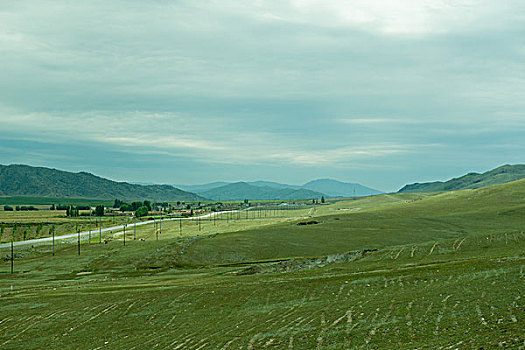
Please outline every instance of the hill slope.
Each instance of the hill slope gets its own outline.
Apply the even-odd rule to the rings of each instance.
[[[228,182],[214,182],[205,184],[189,185],[183,185],[175,184],[173,185],[174,187],[182,189],[182,190],[192,192],[197,194],[216,188],[229,184]]]
[[[330,214],[315,217],[319,224],[302,226],[285,223],[219,235],[211,240],[201,240],[193,244],[185,253],[183,262],[191,264],[228,263],[236,263],[246,261],[271,260],[295,257],[306,257],[332,254],[359,249],[381,248],[409,244],[430,244],[429,249],[437,240],[458,239],[486,234],[503,235],[518,232],[522,229],[525,212],[525,180],[479,189],[447,192],[432,196],[417,196],[409,194],[382,195],[344,202],[326,208]]]
[[[291,199],[301,199],[320,198],[325,194],[305,189],[280,188],[265,186],[256,186],[243,182],[237,182],[199,193],[203,196],[215,200],[242,200],[246,199],[251,200],[268,200]]]
[[[173,201],[177,200],[186,201],[194,201],[205,199],[193,193],[186,192],[169,185],[151,185],[145,186],[114,181],[102,178],[86,172],[74,173],[41,167],[33,167],[25,165],[0,165],[0,196],[30,196],[64,198],[75,198],[112,199],[117,198],[127,200],[136,200]]]
[[[320,179],[311,181],[303,185],[302,187],[307,189],[324,193],[329,196],[342,197],[362,196],[375,195],[383,193],[383,192],[355,183],[347,183],[331,179]]]
[[[511,182],[525,178],[525,165],[521,164],[516,165],[505,165],[481,174],[477,173],[470,173],[461,177],[452,179],[445,182],[438,181],[436,182],[410,184],[405,186],[397,192],[434,192],[467,189],[474,189],[498,184]]]

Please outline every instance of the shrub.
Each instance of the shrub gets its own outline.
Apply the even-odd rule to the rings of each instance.
[[[95,209],[95,215],[98,216],[104,216],[104,206],[102,205],[97,205]]]
[[[135,214],[137,218],[138,217],[142,217],[148,215],[148,208],[145,206],[141,206],[141,207],[137,209]]]

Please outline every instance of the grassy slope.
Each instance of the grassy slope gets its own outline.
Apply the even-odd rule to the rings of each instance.
[[[523,212],[525,181],[481,190],[445,194],[419,200],[419,196],[386,196],[342,203],[319,209],[322,224],[302,227],[281,223],[272,228],[227,234],[199,240],[186,237],[159,241],[129,242],[125,248],[119,243],[85,246],[79,259],[75,246],[63,245],[53,258],[45,247],[18,253],[17,272],[13,277],[7,273],[9,261],[0,261],[0,348],[86,348],[143,349],[155,348],[281,348],[371,349],[519,348],[524,346],[523,262],[525,243]],[[317,269],[287,273],[236,275],[243,267],[214,267],[162,269],[151,270],[152,263],[173,264],[181,255],[197,262],[206,251],[211,257],[210,265],[219,262],[222,255],[228,261],[286,256],[319,255],[324,251],[340,251],[372,245],[381,248],[353,262],[327,265]],[[280,245],[274,248],[258,247],[261,236]],[[242,254],[232,259],[227,246],[234,244]],[[303,239],[317,248],[310,248],[299,239]],[[359,211],[340,210],[361,207]],[[85,271],[93,273],[89,275],[78,274]]]
[[[373,197],[363,202],[355,201],[351,203],[356,210],[347,215],[337,214],[321,216],[319,225],[298,226],[294,223],[287,223],[274,226],[268,226],[253,230],[220,235],[211,240],[201,240],[192,245],[183,259],[186,263],[205,264],[211,262],[234,262],[239,261],[284,258],[298,256],[311,256],[371,248],[382,248],[394,245],[427,242],[450,238],[459,238],[489,232],[496,234],[507,232],[525,222],[525,180],[483,189],[446,193],[419,200],[418,197],[391,195]],[[372,203],[382,201],[383,206],[376,206]],[[344,205],[352,207],[346,203],[339,203],[340,208]]]
[[[435,182],[410,184],[402,188],[399,192],[433,192],[480,188],[519,180],[525,178],[525,164],[518,164],[516,165],[505,165],[481,174],[477,173],[470,173],[460,177],[443,182],[439,181]]]

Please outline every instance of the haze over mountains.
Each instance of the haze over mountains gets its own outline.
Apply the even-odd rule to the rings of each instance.
[[[125,182],[118,182],[96,176],[86,172],[75,173],[48,168],[23,165],[0,165],[0,196],[27,196],[61,198],[119,199],[128,200],[177,201],[230,200],[274,200],[319,199],[323,196],[328,197],[341,197],[351,195],[366,195],[377,194],[381,192],[356,184],[349,184],[333,180],[316,180],[302,186],[281,184],[276,182],[263,181],[230,183],[224,182],[216,182],[202,185],[182,186],[184,191],[171,185],[141,184],[133,184]]]
[[[397,192],[432,192],[447,191],[467,189],[474,189],[502,183],[507,183],[525,178],[525,164],[509,165],[508,164],[483,173],[470,173],[460,177],[449,180],[444,182],[440,181],[424,183],[417,183],[406,185]]]
[[[218,182],[200,185],[181,186],[184,190],[168,185],[143,185],[118,182],[102,178],[86,172],[75,173],[40,167],[33,167],[25,165],[0,165],[0,196],[27,196],[61,198],[109,199],[167,201],[242,200],[274,200],[319,199],[323,196],[327,198],[362,196],[381,194],[382,192],[359,184],[327,179],[314,180],[300,186],[267,181],[241,182],[232,183]],[[481,174],[472,173],[443,182],[416,183],[404,186],[399,192],[432,192],[479,188],[496,184],[511,182],[525,178],[525,164],[505,165]]]
[[[320,199],[325,194],[301,188],[296,189],[283,187],[283,188],[264,186],[258,186],[242,182],[228,184],[202,192],[198,192],[201,196],[215,200],[241,200],[245,199],[252,200],[274,200],[315,199]]]
[[[384,192],[354,183],[347,183],[331,179],[317,179],[309,182],[303,185],[293,185],[267,181],[238,182],[234,183],[216,182],[199,185],[173,185],[179,188],[196,193],[204,197],[219,200],[263,199],[302,199],[327,197],[345,197],[374,195],[383,193]]]
[[[33,167],[25,165],[0,165],[0,196],[32,196],[39,197],[72,198],[111,199],[117,198],[125,200],[181,201],[196,201],[205,200],[201,196],[181,190],[169,185],[140,185],[123,182],[117,182],[96,176],[86,172],[75,173],[40,167]]]

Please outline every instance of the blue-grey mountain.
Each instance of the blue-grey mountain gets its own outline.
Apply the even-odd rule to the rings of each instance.
[[[346,197],[363,196],[376,195],[384,192],[374,189],[355,183],[348,183],[335,180],[331,179],[319,179],[308,182],[301,187],[307,189],[324,193],[331,197]]]
[[[173,185],[174,187],[179,188],[183,190],[195,193],[199,193],[207,191],[216,188],[229,184],[229,182],[213,182],[211,183],[204,184],[190,185],[181,185],[177,184]]]
[[[203,196],[215,200],[220,200],[224,201],[231,200],[242,200],[246,199],[251,200],[280,200],[309,199],[319,199],[325,194],[305,189],[281,188],[266,186],[256,186],[243,182],[236,182],[238,183],[233,183],[206,191],[199,193]]]
[[[307,183],[303,185],[297,185],[285,184],[269,181],[260,181],[242,182],[255,187],[264,188],[260,191],[260,195],[257,195],[254,188],[250,188],[250,194],[254,196],[266,196],[269,189],[263,189],[268,187],[276,189],[286,189],[288,194],[293,192],[289,190],[309,190],[326,197],[341,197],[364,196],[380,194],[384,192],[355,183],[347,183],[330,179],[319,179]],[[221,182],[213,182],[213,183],[198,185],[175,185],[176,187],[199,194],[208,198],[209,193],[214,194],[213,190],[233,183]],[[299,196],[303,195],[314,195],[311,193],[302,191],[295,193]],[[236,197],[243,200],[242,193],[238,192]],[[310,198],[308,197],[294,197],[297,198]],[[281,198],[285,200],[290,198]]]

